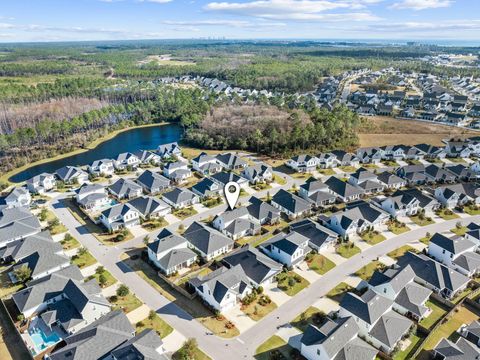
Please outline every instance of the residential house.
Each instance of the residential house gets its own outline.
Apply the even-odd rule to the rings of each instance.
[[[236,266],[240,266],[251,284],[256,287],[268,285],[274,282],[276,277],[282,270],[283,266],[262,253],[257,248],[247,245],[240,248],[228,255],[224,257],[222,261],[226,267],[231,268]]]
[[[326,318],[322,325],[318,327],[312,324],[308,325],[300,340],[302,356],[308,360],[350,359],[352,356],[357,360],[375,360],[378,351],[366,342],[358,337],[359,333],[359,328],[353,317],[346,317],[333,320]]]
[[[95,160],[92,164],[88,166],[88,172],[97,176],[109,176],[113,175],[115,171],[114,162],[112,159],[102,159],[100,160]]]
[[[248,165],[246,161],[245,161],[240,157],[234,154],[230,153],[224,153],[222,154],[217,154],[216,159],[217,163],[221,165],[224,169],[229,170],[240,170],[244,168]]]
[[[356,233],[360,234],[362,232],[372,227],[377,229],[379,225],[385,224],[389,218],[388,213],[381,209],[367,202],[361,201],[343,211],[332,214],[328,220],[327,225],[328,227],[343,237],[347,237]]]
[[[291,232],[287,234],[280,233],[267,240],[259,245],[260,249],[271,258],[280,263],[288,267],[291,267],[304,260],[305,256],[312,250],[308,245],[309,239],[297,232]]]
[[[286,165],[291,168],[297,172],[311,172],[315,171],[318,165],[318,160],[316,157],[308,155],[309,154],[304,154],[302,155],[298,155],[291,158],[291,159],[287,160]]]
[[[452,173],[456,176],[458,180],[463,181],[473,181],[477,179],[478,175],[472,170],[468,167],[462,164],[456,164],[458,165],[450,166],[446,167],[445,169]]]
[[[421,208],[420,206],[420,202],[417,198],[406,191],[402,190],[397,190],[392,196],[388,197],[382,199],[377,201],[381,208],[384,210],[394,218],[408,216],[412,216],[417,214]]]
[[[418,321],[426,317],[431,313],[431,309],[425,305],[430,296],[432,291],[414,282],[415,274],[411,267],[407,266],[403,268],[395,267],[395,266],[383,271],[376,270],[368,283],[368,287],[377,293],[393,301],[392,309],[403,315]]]
[[[31,193],[38,194],[43,194],[54,189],[56,186],[56,180],[53,174],[46,173],[42,173],[27,180],[26,183],[28,189]]]
[[[232,210],[228,210],[225,212],[216,216],[212,223],[213,227],[234,240],[240,239],[245,236],[253,236],[259,234],[261,229],[261,224],[251,217],[246,207],[239,207]]]
[[[190,190],[183,188],[176,187],[173,189],[163,194],[162,198],[164,201],[175,209],[179,209],[191,206],[200,202],[200,200],[198,196]]]
[[[232,182],[236,182],[240,187],[244,189],[248,187],[248,180],[241,176],[239,176],[232,172],[228,172],[222,171],[211,176],[211,179],[215,182],[221,187],[222,191],[227,183]]]
[[[453,208],[457,206],[462,206],[471,203],[475,205],[480,205],[480,189],[476,183],[459,183],[457,184],[447,185],[439,187],[435,189],[435,198],[444,206],[449,208]]]
[[[145,150],[134,151],[134,155],[139,159],[140,163],[141,164],[152,165],[156,166],[160,164],[162,159],[160,156],[153,152]]]
[[[456,342],[445,338],[442,338],[432,351],[433,355],[435,359],[450,360],[459,360],[476,359],[480,357],[480,348],[476,345],[469,341],[463,337],[459,337]]]
[[[310,219],[303,219],[290,224],[289,228],[290,232],[300,234],[308,239],[308,246],[313,249],[319,252],[328,248],[335,244],[338,238],[338,234],[331,230]]]
[[[411,165],[403,166],[397,169],[397,175],[402,178],[406,180],[409,185],[420,185],[424,184],[427,180],[427,176],[425,173],[425,167],[422,163],[418,165]]]
[[[114,160],[114,165],[115,169],[119,170],[123,170],[131,168],[131,169],[135,169],[139,166],[141,162],[139,158],[135,155],[134,154],[129,152],[125,152],[118,155],[117,156]]]
[[[238,302],[251,292],[253,288],[240,265],[229,268],[225,267],[221,267],[214,271],[202,277],[194,278],[188,282],[194,288],[196,292],[203,300],[207,304],[214,309],[222,313],[236,306]]]
[[[141,196],[143,191],[142,187],[133,181],[129,179],[120,178],[116,182],[111,185],[107,187],[107,190],[115,197],[119,200],[126,199],[132,199]]]
[[[438,183],[453,183],[457,180],[457,176],[446,168],[441,167],[434,164],[432,164],[425,167],[425,174],[427,177],[427,182]]]
[[[416,148],[421,152],[423,153],[425,158],[433,159],[438,158],[438,159],[445,158],[446,154],[446,152],[444,148],[435,146],[434,145],[422,143],[423,144],[418,144],[414,146]]]
[[[434,259],[449,267],[454,269],[463,274],[470,277],[474,276],[480,269],[480,254],[476,253],[478,247],[477,243],[466,238],[458,236],[451,238],[449,238],[439,233],[435,233],[430,240],[428,248],[428,255]]]
[[[177,142],[173,142],[171,143],[159,145],[157,149],[157,153],[162,159],[173,158],[177,158],[181,156],[182,152]]]
[[[110,359],[114,350],[135,337],[135,331],[125,313],[121,310],[115,310],[101,317],[75,334],[71,335],[65,339],[65,346],[55,350],[49,355],[47,360],[63,360],[84,359]]]
[[[222,171],[222,166],[219,164],[214,156],[206,154],[204,151],[197,156],[191,160],[192,166],[193,169],[198,172],[205,176],[212,175],[221,171]]]
[[[440,203],[433,197],[431,196],[427,193],[416,188],[413,188],[409,189],[403,190],[403,192],[412,196],[416,198],[419,202],[419,207],[424,210],[428,213],[431,213],[435,211],[440,207]]]
[[[220,255],[225,254],[233,250],[234,241],[221,233],[217,230],[211,228],[201,223],[195,221],[187,228],[183,235],[188,241],[190,245],[189,246],[198,252],[205,260],[209,261]]]
[[[339,199],[343,202],[346,203],[357,200],[364,194],[364,190],[358,187],[352,185],[342,180],[337,178],[338,177],[330,176],[325,182],[329,189],[331,193],[335,195]]]
[[[181,270],[189,267],[196,262],[197,254],[189,248],[188,241],[183,237],[173,233],[166,229],[163,229],[154,241],[148,244],[148,256],[150,261],[165,274],[168,276],[173,274]]]
[[[24,187],[14,187],[5,195],[0,197],[0,208],[10,208],[29,207],[31,203],[31,196],[29,191]]]
[[[318,162],[317,166],[322,169],[326,169],[338,167],[339,161],[334,153],[322,153],[317,156],[317,162]]]
[[[190,188],[191,191],[200,197],[200,199],[205,199],[217,196],[224,190],[219,186],[220,185],[209,178],[204,178]]]
[[[271,205],[276,208],[285,213],[288,217],[292,219],[307,215],[311,212],[311,203],[303,199],[298,196],[287,191],[282,189],[281,189],[271,198]]]
[[[352,153],[348,153],[342,150],[335,150],[331,152],[331,153],[336,156],[337,161],[339,166],[351,166],[355,167],[359,165],[360,161],[358,157],[354,154]]]
[[[271,167],[264,164],[257,164],[245,167],[242,172],[241,175],[248,180],[251,184],[264,183],[270,183],[273,179],[273,172]]]
[[[32,214],[29,209],[23,208],[5,208],[0,210],[0,248],[2,248],[13,241],[20,240],[33,235],[40,233],[42,227],[37,217]]]
[[[112,206],[111,208],[105,210],[101,213],[100,220],[109,232],[117,231],[123,228],[127,228],[135,226],[140,224],[140,214],[134,207],[127,203],[123,203]]]
[[[192,173],[187,163],[179,161],[175,162],[170,162],[164,165],[163,170],[163,175],[168,178],[174,182],[178,184],[185,182],[188,178],[192,176]]]
[[[363,338],[375,347],[387,353],[391,353],[404,335],[409,331],[413,324],[411,320],[393,310],[393,300],[392,300],[370,289],[360,296],[349,292],[341,299],[339,314],[340,318],[354,318],[359,330],[358,331],[359,336]]]
[[[165,201],[149,196],[142,196],[136,198],[129,201],[128,204],[138,211],[140,216],[144,220],[150,220],[155,219],[162,218],[171,213],[171,208]]]
[[[137,184],[138,184],[142,187],[144,192],[148,194],[155,195],[163,191],[164,191],[170,187],[170,180],[163,176],[150,170],[145,170],[136,180]]]
[[[247,208],[250,218],[253,219],[261,225],[268,224],[272,225],[278,223],[280,219],[280,211],[272,205],[255,197],[251,197],[249,200],[250,204]]]
[[[357,150],[357,157],[359,158],[360,162],[365,163],[377,164],[381,161],[383,157],[383,153],[381,149],[379,148],[374,147],[371,147],[367,148],[361,148]]]
[[[59,180],[66,184],[78,184],[80,185],[88,181],[88,175],[85,171],[80,168],[71,166],[66,166],[59,169],[54,172]]]
[[[107,195],[105,188],[101,185],[97,184],[89,185],[84,183],[81,187],[75,190],[75,199],[78,205],[82,208],[88,211],[96,211],[103,208],[111,203],[111,199]]]
[[[443,297],[451,299],[457,294],[466,288],[470,280],[467,276],[442,264],[423,254],[415,254],[411,252],[408,252],[398,260],[398,265],[402,268],[410,265],[415,273],[415,282],[416,282],[432,290]]]
[[[111,352],[112,360],[129,360],[133,358],[151,360],[159,359],[160,360],[166,360],[169,358],[165,354],[165,350],[161,339],[155,330],[151,329],[145,329],[124,343],[119,346]]]
[[[335,195],[331,193],[329,187],[324,183],[314,178],[310,178],[305,183],[300,186],[299,190],[299,194],[303,199],[308,201],[312,203],[316,207],[326,206],[335,203],[336,199]]]
[[[354,173],[349,177],[348,182],[352,185],[359,188],[363,189],[365,194],[369,194],[384,191],[385,185],[378,180],[377,175],[370,171],[362,167]]]
[[[384,171],[377,175],[377,180],[381,183],[385,184],[385,189],[399,189],[406,186],[407,185],[407,181],[406,180],[401,178],[396,175],[386,171]]]

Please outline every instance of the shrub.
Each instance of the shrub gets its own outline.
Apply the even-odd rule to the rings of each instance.
[[[156,316],[156,312],[154,310],[150,310],[148,317],[148,319],[152,321],[153,320],[154,320]]]
[[[120,242],[124,240],[125,238],[123,234],[118,234],[117,236],[116,234],[115,240],[118,242]]]
[[[125,285],[123,284],[119,286],[116,291],[117,296],[122,297],[123,297],[127,296],[130,292],[129,288]]]
[[[294,280],[298,283],[300,283],[302,279],[301,278],[299,275],[294,275]]]
[[[102,272],[99,276],[98,281],[100,286],[103,287],[106,285],[107,281],[107,278],[106,277]]]
[[[289,278],[288,280],[288,284],[291,288],[292,287],[296,284],[296,282],[294,278]]]
[[[264,290],[262,286],[259,286],[256,290],[258,294],[262,294]]]

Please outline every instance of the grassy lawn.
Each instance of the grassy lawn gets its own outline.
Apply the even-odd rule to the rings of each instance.
[[[458,304],[461,300],[471,294],[473,290],[468,287],[461,292],[457,293],[453,299],[450,300],[455,304]]]
[[[341,167],[337,167],[342,171],[348,173],[352,173],[356,171],[357,169],[355,167],[351,166],[339,166]]]
[[[123,242],[128,241],[134,238],[132,233],[127,229],[125,229],[117,233],[112,234],[108,233],[95,233],[93,234],[99,241],[108,246],[113,246],[119,243]],[[121,235],[121,237],[118,236]]]
[[[399,226],[398,224],[394,223],[393,223],[388,226],[388,230],[395,234],[395,235],[399,235],[406,232],[410,230],[410,229],[408,226],[404,225]]]
[[[355,289],[351,286],[343,282],[341,282],[341,283],[327,293],[327,297],[338,302],[340,302],[343,297],[346,293],[354,290]]]
[[[401,257],[407,252],[410,251],[416,253],[418,253],[418,251],[414,248],[408,245],[405,245],[392,251],[387,254],[390,257],[396,260]]]
[[[362,164],[363,167],[369,169],[378,169],[378,166],[376,164],[368,163],[366,164]]]
[[[434,348],[439,341],[443,338],[448,338],[457,331],[462,324],[468,324],[473,321],[478,320],[478,316],[466,308],[462,306],[455,312],[448,317],[446,322],[441,324],[435,331],[430,333],[423,346],[424,350],[428,351]]]
[[[305,279],[292,271],[288,272],[283,272],[277,275],[278,287],[288,295],[290,296],[294,296],[309,285],[309,282]]]
[[[360,248],[359,248],[352,243],[342,243],[336,247],[336,252],[343,257],[348,258],[349,258],[361,252]]]
[[[193,357],[189,358],[189,360],[212,360],[212,359],[198,348],[196,349],[195,349]],[[177,352],[172,355],[172,359],[175,360],[184,360],[184,358],[181,358],[177,353]]]
[[[302,332],[306,330],[309,324],[319,325],[325,317],[326,315],[316,307],[310,306],[309,308],[297,316],[294,320],[290,322],[292,326],[296,327],[298,329]]]
[[[286,343],[283,339],[276,335],[274,335],[271,337],[256,349],[256,352],[254,358],[258,360],[266,360],[283,358],[286,359],[290,359],[290,352],[292,347]],[[281,354],[280,356],[277,354]]]
[[[67,228],[60,222],[53,212],[47,209],[42,209],[41,213],[40,214],[40,218],[42,221],[46,221],[48,224],[48,228],[51,234],[54,235],[66,232]]]
[[[151,220],[143,222],[141,226],[145,229],[149,231],[152,231],[159,228],[164,227],[168,225],[168,222],[162,217],[160,218]]]
[[[198,213],[193,207],[185,207],[187,208],[178,209],[173,211],[173,215],[182,220],[194,215]]]
[[[107,232],[101,227],[93,223],[81,210],[71,199],[65,199],[64,202],[70,212],[80,224],[84,225],[88,232],[95,236],[99,241],[106,245],[111,246],[119,243],[120,242],[131,240],[133,236],[128,229],[125,233],[122,241],[118,240],[117,235],[119,234],[111,234]]]
[[[411,359],[411,358],[410,354],[414,352],[419,343],[425,338],[420,336],[418,333],[414,333],[407,339],[411,342],[410,343],[404,350],[400,350],[394,353],[392,358],[394,359],[392,360],[404,360]]]
[[[416,225],[420,226],[424,226],[429,225],[435,223],[434,220],[428,217],[423,217],[423,219],[421,219],[419,215],[414,215],[416,216],[410,216],[410,218]]]
[[[0,298],[3,298],[15,293],[23,288],[23,284],[12,284],[8,275],[6,271],[4,271],[0,273]]]
[[[155,315],[152,320],[148,317],[137,323],[135,327],[136,327],[137,334],[145,329],[152,329],[156,331],[159,336],[163,339],[164,338],[173,332],[173,328],[169,325],[155,313]]]
[[[80,244],[75,238],[68,234],[66,234],[64,240],[63,240],[60,242],[64,250],[67,251],[72,249],[77,248],[81,245]]]
[[[442,209],[439,211],[435,213],[440,217],[445,220],[450,220],[459,218],[458,214],[456,214],[450,210],[448,209]]]
[[[100,285],[100,276],[102,275],[104,276],[106,281],[103,286],[100,287],[106,288],[116,283],[117,279],[113,277],[113,275],[102,267],[100,267],[96,269],[95,273],[89,276],[88,279],[90,280],[95,278]]]
[[[425,318],[420,321],[420,325],[421,325],[428,329],[431,329],[437,322],[439,320],[448,312],[448,309],[443,306],[442,304],[432,300],[428,300],[425,305],[433,311]]]
[[[365,241],[370,245],[375,245],[387,239],[381,234],[375,231],[369,231],[367,232],[366,232],[361,235],[361,238]]]
[[[453,233],[457,235],[462,236],[468,231],[468,228],[464,226],[460,226],[462,227],[456,227],[450,230]]]
[[[204,326],[216,335],[225,338],[230,338],[239,335],[239,331],[236,327],[229,329],[225,328],[228,320],[223,317],[218,318],[197,299],[191,300],[173,289],[170,285],[158,276],[156,271],[139,257],[135,259],[130,258],[133,255],[139,255],[139,251],[137,250],[121,256],[122,261],[139,276],[146,281],[162,295],[179,306],[191,315]]]
[[[419,241],[424,244],[427,245],[429,244],[431,237],[432,236],[427,236],[420,238]]]
[[[286,184],[286,180],[282,177],[279,176],[275,174],[273,176],[273,181],[279,184],[280,185],[284,185]]]
[[[212,208],[222,204],[223,202],[221,198],[219,197],[214,197],[212,198],[206,199],[202,201],[202,205],[206,206],[204,207]]]
[[[128,313],[138,308],[143,304],[134,294],[130,293],[125,296],[121,297],[116,295],[109,297],[109,301],[113,304],[112,311],[117,310],[123,310],[124,313]]]
[[[463,211],[468,214],[472,216],[480,214],[480,207],[472,206],[464,206]]]
[[[397,167],[399,166],[397,162],[392,160],[385,160],[381,162],[386,166],[391,167]]]
[[[322,275],[329,271],[335,267],[335,263],[334,263],[326,257],[320,254],[312,254],[311,256],[307,256],[306,260],[309,268],[310,269],[321,275]]]
[[[79,250],[80,254],[78,253],[72,257],[72,263],[76,265],[81,269],[92,265],[96,263],[97,261],[88,251],[88,250],[83,251]]]
[[[368,281],[376,270],[381,270],[385,269],[386,266],[382,263],[376,260],[375,260],[360,269],[356,272],[355,271],[355,275],[366,281]]]
[[[313,175],[309,174],[311,173],[300,172],[302,173],[297,172],[290,174],[291,177],[297,179],[306,179]]]
[[[319,169],[318,171],[321,175],[330,176],[334,175],[337,173],[331,168],[328,168],[324,169]]]
[[[258,298],[248,305],[241,305],[241,311],[243,312],[253,320],[255,321],[259,321],[260,320],[269,313],[277,308],[277,306],[272,300],[269,304],[262,305],[258,302],[260,297],[258,297]]]

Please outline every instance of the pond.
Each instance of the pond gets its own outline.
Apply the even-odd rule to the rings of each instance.
[[[159,145],[179,141],[182,135],[182,128],[176,124],[167,124],[163,125],[131,129],[120,133],[116,136],[100,144],[93,149],[77,154],[60,159],[48,162],[30,167],[10,177],[9,181],[16,183],[24,181],[44,172],[51,173],[62,167],[69,165],[74,166],[81,166],[91,164],[93,161],[105,158],[115,158],[119,153],[136,151],[141,149],[146,150],[151,150],[156,149]]]

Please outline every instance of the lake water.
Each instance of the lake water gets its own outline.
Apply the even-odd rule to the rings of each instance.
[[[176,124],[167,124],[166,125],[138,128],[125,131],[111,139],[99,144],[96,148],[74,155],[46,163],[33,166],[9,178],[13,182],[21,182],[31,178],[43,172],[52,173],[61,167],[69,165],[74,166],[81,166],[91,164],[93,161],[105,158],[115,158],[119,153],[136,151],[141,149],[148,150],[156,149],[160,144],[164,144],[179,141],[182,135],[182,128]]]

